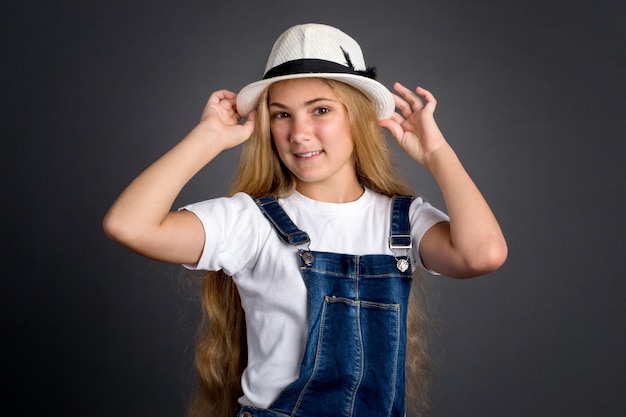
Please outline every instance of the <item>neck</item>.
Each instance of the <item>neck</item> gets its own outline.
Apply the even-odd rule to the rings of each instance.
[[[323,202],[336,203],[344,203],[356,201],[364,194],[364,188],[357,182],[342,186],[327,184],[322,185],[303,182],[298,182],[296,189],[299,193],[311,199]]]

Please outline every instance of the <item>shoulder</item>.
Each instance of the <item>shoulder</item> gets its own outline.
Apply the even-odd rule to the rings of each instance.
[[[204,228],[205,238],[205,244],[199,263],[194,268],[213,270],[223,269],[231,275],[241,270],[250,264],[256,262],[256,257],[260,249],[268,239],[272,232],[271,227],[264,217],[255,202],[248,194],[239,193],[229,197],[222,197],[203,201],[185,206],[181,209],[191,211],[199,218]]]
[[[412,222],[421,221],[428,221],[428,219],[433,219],[439,221],[445,221],[449,220],[448,215],[441,210],[435,207],[421,197],[417,195],[413,200],[410,206],[410,214]]]
[[[252,197],[244,193],[237,193],[230,197],[220,197],[206,200],[186,205],[180,209],[188,210],[193,212],[218,209],[222,208],[231,209],[247,209],[257,206],[252,198]]]
[[[235,229],[247,228],[258,229],[259,225],[264,225],[265,222],[261,213],[253,198],[247,194],[243,193],[238,193],[228,197],[221,197],[198,202],[184,206],[180,210],[187,210],[195,214],[200,220],[204,226],[207,234],[211,232],[219,235],[228,233]]]
[[[253,198],[247,194],[243,193],[238,193],[228,197],[221,197],[198,202],[184,206],[179,210],[187,210],[192,212],[198,216],[203,222],[212,219],[220,218],[223,220],[232,218],[235,219],[239,217],[252,218],[258,218],[260,212]]]
[[[411,199],[408,209],[411,228],[419,234],[423,234],[427,229],[440,222],[449,220],[447,214],[432,205],[421,196],[409,195],[399,197],[407,197]],[[379,193],[371,192],[372,207],[383,216],[383,210],[385,216],[392,215],[392,207],[394,198]]]

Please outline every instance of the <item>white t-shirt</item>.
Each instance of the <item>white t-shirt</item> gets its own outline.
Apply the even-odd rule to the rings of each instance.
[[[297,249],[281,241],[255,203],[247,194],[239,193],[232,197],[209,200],[182,207],[196,214],[203,224],[205,233],[205,247],[197,265],[185,265],[190,269],[213,270],[222,269],[233,278],[238,288],[246,317],[248,349],[248,365],[242,376],[243,397],[238,401],[242,404],[266,409],[286,386],[297,379],[307,337],[308,324],[307,309],[307,292],[298,267]],[[295,224],[310,236],[310,250],[358,255],[373,254],[392,254],[388,245],[390,223],[391,199],[367,189],[357,201],[340,204],[314,201],[296,192],[286,199],[279,199],[279,203]],[[417,197],[409,208],[414,251],[410,254],[414,267],[421,266],[418,250],[420,241],[425,232],[436,223],[448,220],[448,216]]]

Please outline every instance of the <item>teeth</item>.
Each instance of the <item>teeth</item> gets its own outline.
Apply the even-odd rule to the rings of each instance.
[[[311,151],[313,152],[309,152],[301,154],[295,154],[299,157],[303,158],[307,158],[321,153],[321,151]]]

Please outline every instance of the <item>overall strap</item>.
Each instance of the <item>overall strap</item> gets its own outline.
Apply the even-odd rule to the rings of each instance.
[[[310,240],[307,233],[301,230],[297,227],[278,203],[278,199],[273,195],[259,198],[255,200],[261,211],[270,222],[280,238],[285,242],[294,246],[309,244]]]
[[[410,230],[409,209],[414,197],[412,196],[403,196],[395,195],[392,200],[392,209],[390,226],[389,247],[395,256],[397,250],[404,250],[408,251],[412,249],[412,239]],[[398,269],[403,272],[407,270],[409,266],[408,261],[405,257],[401,258],[396,257]]]

